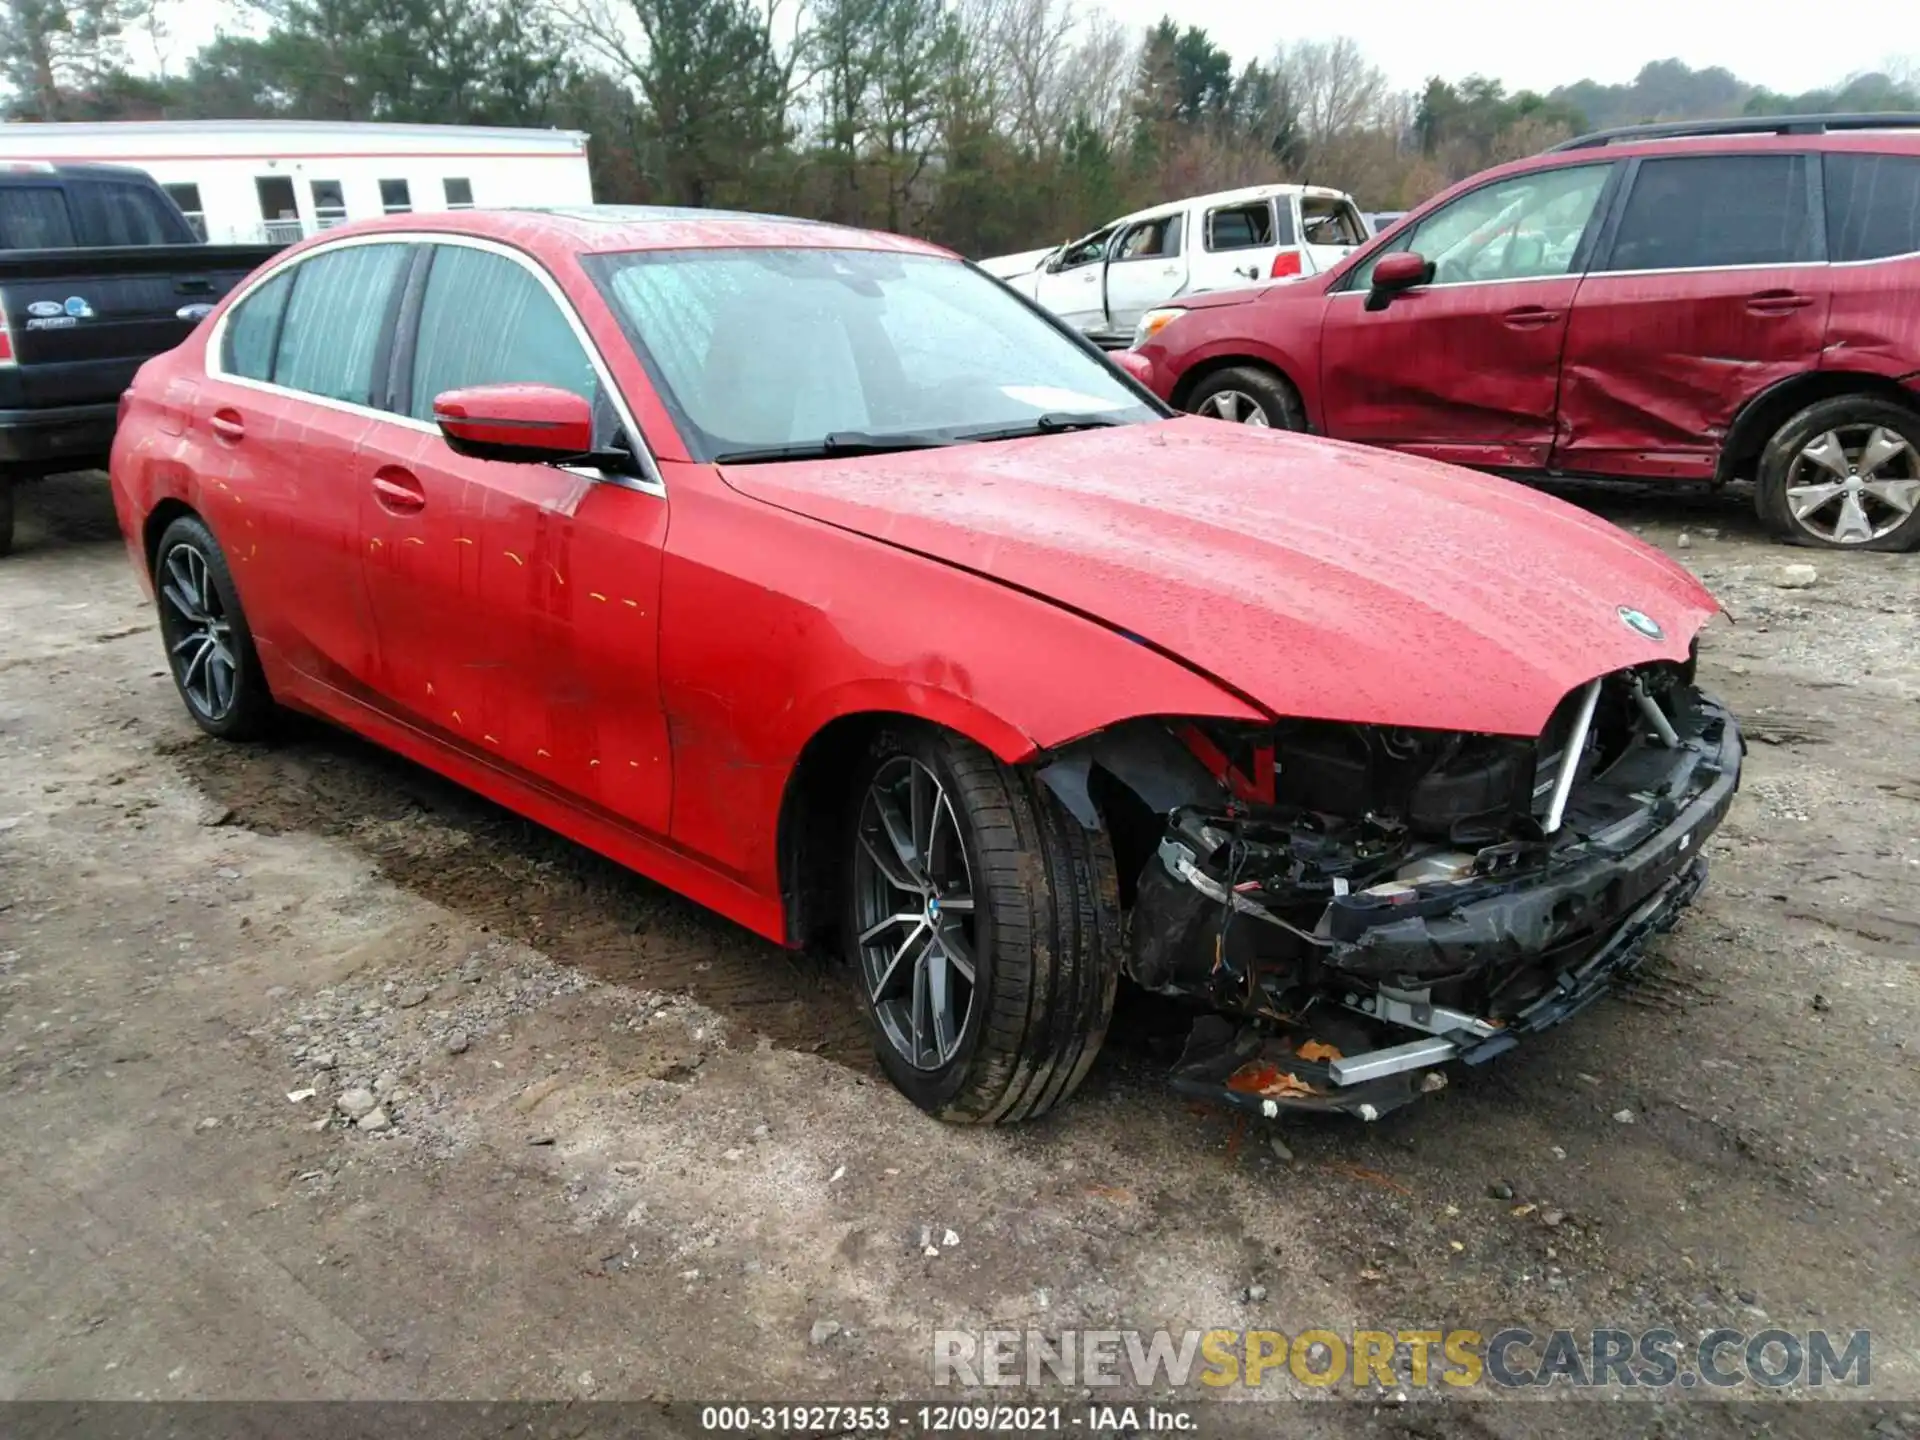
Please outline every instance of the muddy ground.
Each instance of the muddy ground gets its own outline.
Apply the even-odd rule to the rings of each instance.
[[[1706,682],[1733,702],[1753,742],[1743,795],[1710,848],[1710,888],[1631,992],[1383,1122],[1299,1121],[1244,1130],[1166,1093],[1150,1015],[1130,1006],[1079,1098],[1047,1121],[1004,1132],[943,1129],[897,1097],[873,1069],[841,975],[786,955],[580,849],[343,734],[297,722],[274,744],[239,748],[200,737],[177,703],[99,477],[65,477],[24,491],[19,552],[0,564],[0,1308],[0,1398],[926,1397],[934,1328],[1639,1328],[1872,1329],[1875,1410],[1829,1409],[1817,1433],[1903,1435],[1920,1425],[1920,1142],[1920,557],[1814,556],[1768,544],[1738,497],[1576,497],[1680,556],[1727,602],[1703,650]],[[1531,1434],[1549,1412],[1517,1404],[1442,1407],[1420,1392],[1369,1411],[1298,1410],[1288,1427],[1384,1426],[1393,1434]],[[1798,1423],[1781,1405],[1554,1406],[1554,1421],[1605,1433],[1774,1433]],[[330,1106],[358,1086],[376,1092],[388,1129],[351,1128]],[[1781,565],[1815,563],[1811,589],[1777,588]],[[1283,1370],[1267,1376],[1268,1395],[1306,1394]]]

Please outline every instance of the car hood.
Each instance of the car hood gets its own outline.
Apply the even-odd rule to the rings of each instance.
[[[1688,572],[1612,525],[1517,484],[1425,460],[1314,438],[1185,418],[1144,425],[859,458],[723,468],[730,486],[761,501],[987,576],[1082,614],[1176,657],[1275,715],[1535,736],[1568,691],[1603,673],[1656,659],[1682,660],[1716,603]],[[884,596],[875,603],[912,604],[911,596]],[[984,643],[1022,644],[1011,634]],[[1650,620],[1662,638],[1640,633]]]

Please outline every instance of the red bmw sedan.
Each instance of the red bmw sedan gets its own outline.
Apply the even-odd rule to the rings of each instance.
[[[116,508],[189,715],[213,736],[255,738],[285,706],[350,727],[787,945],[833,947],[849,962],[886,1071],[915,1103],[951,1121],[1035,1116],[1074,1090],[1098,1051],[1121,979],[1191,1004],[1202,1015],[1175,1083],[1266,1113],[1297,1105],[1373,1116],[1576,1012],[1631,968],[1702,884],[1701,850],[1736,788],[1742,745],[1733,719],[1694,685],[1694,638],[1715,607],[1693,577],[1614,527],[1509,483],[1411,457],[1176,416],[1081,340],[948,252],[899,238],[801,222],[701,212],[598,209],[401,216],[319,235],[253,274],[180,348],[145,365],[125,397],[111,464]]]

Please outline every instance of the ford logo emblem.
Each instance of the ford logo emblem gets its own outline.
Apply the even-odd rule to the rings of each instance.
[[[27,313],[31,316],[38,318],[49,318],[64,314],[63,305],[59,301],[45,300],[36,300],[28,304]]]
[[[1660,624],[1642,611],[1628,606],[1622,605],[1617,608],[1617,613],[1622,622],[1637,633],[1651,640],[1660,640],[1664,638],[1664,631]]]

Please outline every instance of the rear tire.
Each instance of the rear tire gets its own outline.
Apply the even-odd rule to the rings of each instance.
[[[893,1083],[920,1108],[950,1123],[1007,1123],[1041,1115],[1075,1091],[1102,1045],[1111,1015],[1122,956],[1118,884],[1106,836],[1083,829],[1032,773],[1006,766],[971,741],[928,726],[903,726],[879,734],[858,771],[850,821],[847,946],[880,1063]],[[943,1027],[933,1008],[944,999],[950,1011]]]
[[[155,551],[154,580],[160,627],[170,672],[190,716],[204,732],[225,740],[251,740],[266,734],[275,709],[224,554],[208,527],[198,516],[184,515],[167,526]]]
[[[1276,372],[1254,366],[1234,366],[1213,373],[1201,381],[1187,398],[1186,409],[1197,415],[1264,428],[1305,431],[1307,427],[1303,406],[1292,384]]]
[[[1776,433],[1762,453],[1757,470],[1756,508],[1764,524],[1794,545],[1839,550],[1906,551],[1920,544],[1920,412],[1883,398],[1855,394],[1821,400],[1794,415]]]

